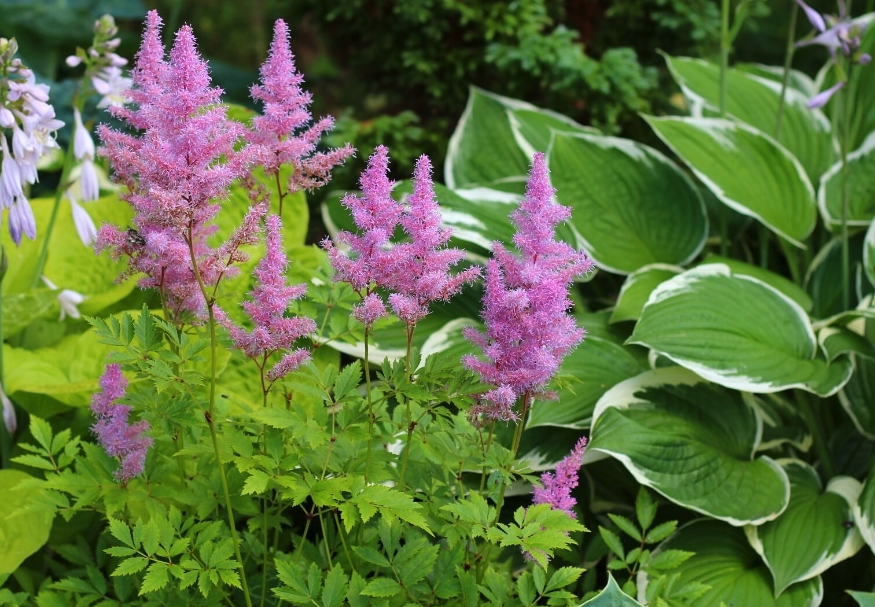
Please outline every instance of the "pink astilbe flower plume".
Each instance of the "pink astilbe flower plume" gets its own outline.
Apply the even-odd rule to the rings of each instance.
[[[465,330],[465,336],[482,350],[484,360],[468,354],[462,362],[496,388],[481,395],[479,404],[474,407],[471,416],[508,421],[520,418],[513,408],[520,396],[551,396],[545,390],[547,384],[556,373],[565,355],[583,339],[585,332],[568,312],[571,307],[568,290],[574,278],[591,270],[593,264],[586,254],[555,238],[555,226],[570,217],[570,209],[552,201],[555,191],[549,182],[549,174],[542,152],[534,156],[524,200],[510,216],[518,229],[513,240],[519,252],[518,256],[504,248],[499,242],[494,243],[494,257],[487,263],[486,270],[483,318],[486,326],[485,333],[471,328]]]
[[[245,134],[256,163],[263,166],[268,174],[277,174],[282,165],[292,165],[294,169],[287,186],[289,193],[304,189],[309,190],[322,186],[329,180],[331,169],[353,154],[354,150],[349,145],[326,152],[316,152],[316,146],[323,133],[334,127],[333,117],[326,117],[306,128],[312,117],[308,109],[312,99],[310,94],[302,90],[303,77],[296,69],[289,43],[289,31],[284,20],[277,20],[274,27],[274,33],[268,60],[260,67],[261,83],[250,88],[252,97],[263,104],[263,114],[252,118],[252,129]]]
[[[576,500],[571,494],[578,484],[578,476],[587,442],[586,437],[581,437],[577,442],[572,450],[557,466],[554,473],[546,472],[541,477],[542,487],[533,486],[533,501],[534,505],[543,504],[549,504],[553,510],[561,510],[573,518],[577,518],[573,508],[576,504]]]
[[[130,273],[142,272],[141,288],[155,287],[162,292],[167,310],[175,317],[188,313],[203,317],[206,301],[195,276],[198,272],[206,288],[213,287],[223,275],[230,272],[228,256],[223,258],[207,244],[207,237],[216,231],[214,219],[231,183],[246,173],[245,154],[237,154],[234,146],[246,129],[227,118],[225,108],[220,103],[221,89],[210,86],[207,64],[198,54],[191,28],[184,25],[177,33],[175,42],[166,60],[160,40],[161,21],[155,11],[150,11],[142,44],[132,73],[133,87],[127,92],[129,106],[110,106],[110,112],[139,131],[133,135],[102,124],[97,131],[104,145],[100,152],[109,159],[116,177],[128,187],[121,197],[133,206],[138,237],[132,240],[123,229],[105,224],[98,233],[97,249],[110,248],[114,256],[128,255],[131,259]],[[257,233],[246,234],[242,241],[254,244]]]
[[[411,242],[398,245],[395,250],[397,260],[396,265],[387,281],[388,288],[393,292],[389,297],[389,302],[395,313],[410,328],[427,315],[429,302],[437,301],[447,301],[460,290],[463,284],[469,284],[480,276],[480,267],[469,268],[455,275],[450,274],[450,267],[460,262],[466,256],[463,250],[445,247],[451,236],[451,230],[441,227],[441,218],[431,178],[431,163],[427,156],[422,156],[417,160],[414,172],[414,191],[407,201],[409,208],[400,221]]]
[[[272,353],[290,350],[297,339],[316,332],[316,324],[312,319],[304,317],[286,317],[285,313],[291,301],[302,297],[307,289],[305,284],[290,286],[286,284],[285,275],[288,262],[282,243],[282,225],[278,215],[270,215],[267,220],[267,253],[258,264],[255,274],[258,282],[251,293],[252,299],[243,303],[243,308],[254,324],[254,329],[250,332],[236,326],[220,311],[216,311],[219,322],[228,328],[233,344],[262,367]],[[287,353],[264,377],[271,382],[293,371],[309,359],[309,352],[299,348]]]
[[[397,261],[397,254],[391,245],[391,237],[401,219],[403,207],[390,196],[394,183],[388,177],[388,149],[384,146],[379,146],[370,158],[366,169],[359,178],[363,196],[346,195],[341,202],[351,213],[354,221],[361,231],[358,235],[343,230],[335,236],[336,243],[349,248],[349,254],[345,254],[329,239],[325,239],[322,244],[336,273],[335,280],[349,283],[355,291],[363,297],[363,302],[354,308],[353,315],[367,326],[386,314],[385,305],[381,297],[373,292],[376,288],[387,286],[387,277],[391,276]]]
[[[124,483],[143,472],[147,452],[153,443],[153,439],[145,434],[149,429],[149,423],[144,420],[129,425],[128,421],[132,408],[117,402],[126,395],[127,381],[122,374],[120,365],[109,364],[99,381],[101,390],[92,397],[91,409],[96,419],[92,430],[108,454],[118,459],[121,467],[115,473],[117,479]]]

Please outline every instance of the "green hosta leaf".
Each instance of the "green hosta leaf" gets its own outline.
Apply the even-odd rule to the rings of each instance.
[[[848,226],[869,226],[875,215],[875,131],[866,138],[861,147],[848,155],[847,178],[848,205],[847,210]],[[818,191],[818,205],[826,226],[833,231],[841,227],[842,221],[842,198],[843,166],[839,160],[822,177]]]
[[[753,277],[781,292],[796,303],[807,312],[811,311],[813,304],[812,299],[806,291],[790,280],[781,275],[760,267],[735,259],[714,254],[706,257],[699,265],[714,264],[722,264],[728,267],[733,274]]]
[[[805,169],[810,180],[815,183],[837,157],[837,150],[831,134],[831,123],[820,110],[811,110],[806,107],[810,97],[792,88],[787,88],[784,99],[782,125],[779,142],[798,158]],[[781,91],[781,82],[743,72],[737,69],[728,69],[727,74],[727,89],[726,110],[728,114],[770,136],[775,136]],[[720,66],[700,60],[682,57],[669,57],[665,56],[669,69],[691,103],[694,115],[699,116],[706,112],[714,116],[720,109]]]
[[[629,320],[638,320],[651,293],[659,284],[683,272],[683,267],[663,264],[654,264],[643,267],[628,275],[622,286],[615,306],[610,318],[611,323]]]
[[[704,377],[727,387],[752,392],[774,392],[798,386],[822,396],[834,394],[850,377],[853,367],[846,356],[830,365],[816,355],[816,342],[808,317],[798,304],[770,286],[752,277],[733,274],[727,266],[720,264],[707,264],[693,269],[663,283],[653,292],[629,341],[646,346]],[[722,305],[718,302],[739,302],[739,305]]]
[[[3,469],[0,473],[0,493],[4,497],[0,502],[0,564],[0,576],[14,573],[26,558],[41,548],[49,538],[54,514],[51,510],[36,505],[43,490],[36,488],[16,488],[19,484],[33,478],[28,474],[19,470]]]
[[[580,237],[583,247],[599,266],[612,272],[629,273],[654,263],[685,264],[699,253],[707,236],[707,221],[704,204],[698,191],[690,180],[674,163],[654,149],[630,140],[579,133],[555,132],[548,157],[551,176],[560,203],[573,208],[572,223]]]
[[[755,411],[739,394],[709,383],[685,369],[670,367],[647,372],[619,384],[607,392],[596,406],[590,448],[603,451],[619,459],[640,483],[659,492],[675,503],[736,525],[755,524],[773,519],[786,507],[789,497],[789,483],[783,470],[769,457],[753,457],[761,433],[761,422]]]
[[[784,238],[798,246],[809,236],[816,222],[814,190],[799,161],[771,138],[744,124],[724,119],[666,118],[646,117],[647,121],[659,136],[692,170],[717,198],[738,212],[755,218]]]
[[[580,607],[641,607],[640,603],[622,592],[611,574],[609,573],[609,579],[605,588],[596,596],[582,604]]]
[[[863,538],[873,552],[875,552],[875,466],[872,466],[865,481],[861,492],[854,507],[854,516],[856,524]]]
[[[584,343],[567,356],[562,365],[560,374],[568,374],[570,378],[560,391],[558,400],[535,401],[525,427],[529,428],[540,426],[557,426],[582,429],[590,426],[594,407],[596,403],[606,390],[620,381],[636,375],[645,369],[644,364],[632,355],[629,349],[607,339],[595,336],[588,336]]]
[[[860,607],[875,607],[875,593],[850,590],[846,590],[847,593],[853,597]]]
[[[751,545],[763,558],[772,574],[776,594],[780,594],[793,583],[809,579],[819,575],[837,563],[854,555],[865,543],[854,525],[846,526],[846,522],[853,521],[853,508],[862,487],[859,481],[850,477],[836,477],[831,479],[825,491],[815,470],[809,464],[796,460],[782,460],[781,464],[790,479],[791,492],[788,507],[777,519],[758,526],[747,526],[745,531]]]
[[[853,422],[858,431],[868,438],[875,439],[875,409],[872,405],[875,400],[875,361],[859,356],[855,359],[855,369],[851,378],[838,394],[842,406]]]
[[[823,583],[819,577],[793,584],[776,598],[768,569],[748,543],[743,531],[718,521],[703,519],[686,524],[659,547],[654,556],[665,550],[682,550],[695,554],[678,567],[682,583],[701,583],[710,588],[694,602],[696,607],[718,607],[729,605],[745,605],[761,607],[816,607],[823,598]]]
[[[469,187],[474,185],[510,187],[519,194],[523,192],[531,158],[535,151],[546,151],[551,129],[560,128],[564,130],[592,131],[559,114],[538,108],[522,101],[494,94],[471,86],[467,105],[450,140],[445,165],[445,182],[450,189]]]
[[[25,293],[19,293],[2,296],[3,330],[3,339],[10,337],[30,324],[37,319],[45,317],[50,313],[56,317],[58,313],[57,292],[46,289],[40,289]]]

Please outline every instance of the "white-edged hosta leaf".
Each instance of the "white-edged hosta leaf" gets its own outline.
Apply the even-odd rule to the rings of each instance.
[[[644,117],[660,138],[687,164],[696,175],[721,201],[740,213],[753,217],[790,242],[801,247],[815,225],[817,214],[813,188],[802,166],[794,156],[770,137],[743,123],[725,119],[709,118],[649,117]]]
[[[819,330],[817,334],[818,343],[827,360],[831,362],[846,354],[854,354],[875,360],[875,346],[865,337],[846,327],[826,326]]]
[[[833,140],[830,122],[820,110],[807,109],[809,97],[793,88],[788,88],[785,93],[781,131],[778,141],[800,161],[811,181],[815,183],[837,158],[836,144]],[[727,80],[726,110],[729,115],[757,129],[768,136],[776,135],[778,110],[780,103],[781,83],[735,69],[729,69],[726,74]],[[695,109],[701,108],[700,116],[708,114],[712,116],[719,112],[720,78],[719,66],[702,60],[683,57],[670,57],[666,54],[665,58],[670,71]]]
[[[776,289],[794,301],[806,312],[811,312],[813,301],[806,291],[790,280],[781,275],[766,269],[733,258],[725,257],[715,254],[707,256],[699,265],[719,263],[728,266],[733,274],[749,276],[757,279]]]
[[[611,323],[629,320],[638,320],[645,305],[651,293],[658,285],[684,271],[682,267],[665,264],[653,264],[641,268],[628,275],[622,286],[610,318]]]
[[[734,68],[747,74],[779,83],[783,81],[785,73],[784,66],[775,66],[756,63],[747,63],[744,62],[735,64]],[[812,78],[799,70],[792,69],[789,70],[787,86],[803,94],[809,99],[815,96],[818,91],[816,84]]]
[[[872,466],[865,481],[861,492],[854,508],[854,519],[859,530],[863,538],[873,552],[875,552],[875,466]]]
[[[754,392],[772,392],[799,387],[825,397],[835,393],[850,376],[852,365],[846,357],[829,364],[817,357],[815,337],[807,315],[799,305],[779,291],[753,277],[733,274],[724,264],[705,264],[666,281],[654,290],[628,342],[649,347],[662,355],[712,381],[733,389]]]
[[[591,425],[593,411],[596,403],[606,390],[621,381],[645,371],[644,364],[632,355],[628,348],[609,340],[596,336],[588,336],[585,341],[566,357],[560,370],[560,376],[569,376],[559,391],[558,400],[550,401],[546,400],[536,401],[528,417],[527,428],[538,426],[560,426],[570,428],[587,428]]]
[[[875,216],[875,131],[867,137],[859,148],[847,155],[847,214],[848,226],[869,226]],[[826,227],[832,231],[840,229],[842,222],[842,199],[843,165],[839,158],[821,178],[817,194],[817,202]]]
[[[817,473],[809,464],[799,460],[779,460],[790,480],[790,501],[786,509],[777,519],[758,526],[746,526],[745,532],[752,547],[763,558],[773,577],[775,593],[780,594],[793,583],[809,579],[819,575],[837,563],[854,555],[865,544],[853,521],[853,509],[862,488],[861,483],[852,477],[840,476],[830,480],[825,490]]]
[[[671,161],[655,149],[626,139],[556,131],[548,155],[552,184],[557,190],[557,201],[574,209],[571,221],[582,240],[583,247],[600,268],[617,273],[630,273],[644,266],[656,263],[683,265],[695,257],[704,245],[708,229],[704,204],[697,189],[689,178]]]
[[[491,93],[471,86],[466,107],[450,139],[445,166],[445,184],[451,189],[480,186],[508,188],[519,194],[523,193],[532,156],[537,151],[545,151],[551,129],[559,128],[576,131],[593,131],[560,114],[539,108],[523,101]]]
[[[595,596],[583,603],[580,607],[641,607],[640,603],[624,593],[609,572],[609,577],[606,587]]]
[[[770,457],[754,457],[762,432],[762,423],[753,407],[736,391],[727,390],[679,367],[669,367],[649,371],[620,383],[607,392],[596,405],[590,447],[607,453],[620,460],[640,483],[657,491],[675,503],[735,525],[756,524],[775,518],[783,511],[789,498],[789,484],[786,474]]]
[[[855,364],[855,369],[851,378],[838,394],[841,405],[859,432],[871,440],[875,440],[875,399],[875,361],[859,356],[854,358]]]
[[[778,393],[758,395],[749,394],[747,400],[755,407],[762,422],[763,429],[761,441],[757,448],[759,452],[766,452],[788,443],[802,453],[808,452],[813,444],[813,440],[797,405],[786,400]]]
[[[693,552],[693,556],[676,569],[684,582],[699,582],[711,588],[695,600],[695,607],[723,607],[731,605],[750,607],[817,607],[823,599],[823,583],[820,576],[794,584],[775,598],[769,570],[746,540],[744,532],[719,521],[699,519],[681,527],[654,551],[654,556],[665,550],[683,550]]]

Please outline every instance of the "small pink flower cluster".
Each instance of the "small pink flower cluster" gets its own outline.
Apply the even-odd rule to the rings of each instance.
[[[354,310],[355,317],[368,327],[388,312],[379,291],[389,292],[388,301],[395,314],[412,330],[416,323],[427,315],[429,303],[436,301],[447,301],[465,285],[473,282],[480,274],[480,269],[474,266],[454,275],[449,269],[464,258],[464,251],[446,247],[452,232],[440,226],[440,215],[431,179],[431,163],[425,155],[419,158],[414,169],[413,192],[405,205],[394,200],[391,194],[394,184],[388,177],[388,149],[380,145],[370,159],[360,181],[363,196],[346,195],[342,202],[350,211],[360,233],[340,232],[335,240],[349,249],[349,255],[342,251],[328,238],[322,243],[336,272],[335,280],[348,282],[364,299]],[[399,224],[410,239],[407,243],[392,243],[392,237]]]

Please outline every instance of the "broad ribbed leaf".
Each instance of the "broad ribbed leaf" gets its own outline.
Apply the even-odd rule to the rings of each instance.
[[[757,524],[775,518],[786,507],[789,496],[789,485],[786,474],[771,458],[754,456],[762,431],[762,424],[754,408],[744,401],[741,394],[710,383],[682,368],[670,367],[650,371],[620,383],[605,394],[596,405],[590,448],[606,452],[620,460],[639,482],[659,492],[675,503],[736,525]]]
[[[869,226],[875,215],[875,131],[866,138],[861,147],[849,154],[847,160],[847,177],[843,177],[843,166],[840,160],[831,166],[821,179],[817,194],[817,202],[827,228],[834,231],[840,228],[842,221],[842,192],[843,182],[846,178],[847,196],[847,216],[848,224],[854,226]]]
[[[806,291],[790,280],[769,270],[732,258],[720,256],[721,255],[708,255],[700,265],[719,263],[728,266],[731,272],[735,274],[753,277],[776,289],[794,301],[807,312],[811,310],[813,305],[812,300]]]
[[[838,394],[842,406],[853,422],[858,431],[871,440],[875,440],[875,400],[875,362],[867,358],[858,356],[855,360],[855,369],[851,378]]]
[[[825,115],[819,110],[811,110],[806,107],[810,98],[791,87],[785,93],[782,122],[779,142],[799,160],[811,181],[815,183],[837,158],[836,146],[831,135],[831,126]],[[727,72],[727,87],[726,110],[729,115],[757,129],[766,135],[774,137],[776,133],[781,86],[779,82],[730,68]],[[694,116],[716,115],[720,105],[720,70],[718,66],[701,60],[683,57],[670,57],[666,55],[665,59],[674,79],[680,86],[691,103]]]
[[[859,532],[853,524],[853,506],[863,486],[854,478],[842,476],[831,479],[825,491],[817,472],[808,464],[798,460],[782,460],[781,464],[790,479],[791,494],[788,507],[777,519],[758,526],[745,527],[745,532],[752,547],[761,555],[772,574],[775,592],[779,594],[792,584],[818,576],[835,564],[856,554],[864,543]]]
[[[842,241],[839,235],[821,246],[806,272],[804,284],[813,301],[812,317],[823,319],[846,311],[842,301]],[[875,274],[869,275],[868,266],[865,273],[869,278],[868,283],[864,278],[864,237],[866,233],[860,232],[851,236],[849,243],[850,273],[855,283],[851,295],[851,306],[866,293],[871,293],[873,284],[875,284]]]
[[[629,320],[638,320],[651,293],[661,283],[683,272],[683,268],[664,264],[654,264],[642,268],[628,275],[622,286],[615,306],[610,318],[611,323]]]
[[[772,287],[752,277],[732,274],[724,264],[705,264],[663,283],[653,292],[629,341],[646,346],[704,377],[727,387],[752,392],[773,392],[798,387],[825,396],[835,393],[849,378],[853,366],[846,356],[829,365],[816,355],[816,342],[808,317],[799,305]]]
[[[559,202],[575,209],[571,221],[582,239],[583,247],[600,267],[616,273],[629,273],[649,264],[660,263],[683,265],[695,257],[701,249],[707,236],[707,221],[704,204],[695,186],[677,166],[656,150],[630,140],[577,133],[555,132],[548,158],[552,182],[556,189]]]
[[[793,244],[800,246],[813,229],[816,219],[814,190],[800,162],[770,137],[745,124],[725,119],[708,118],[644,117],[656,133],[692,170],[696,175],[721,201],[740,213],[753,217]]]
[[[875,552],[875,466],[871,466],[867,479],[866,479],[859,497],[854,508],[854,516],[856,524],[863,538],[873,552]]]
[[[535,151],[546,151],[551,129],[557,128],[576,131],[593,131],[558,113],[539,108],[523,101],[497,95],[475,87],[471,87],[467,105],[450,140],[445,165],[445,184],[452,189],[479,186],[495,187],[523,193],[531,158]]]
[[[655,554],[665,550],[677,549],[693,552],[693,556],[677,568],[683,582],[699,582],[711,588],[695,600],[695,607],[718,607],[731,605],[750,607],[815,607],[820,604],[823,596],[823,584],[820,576],[790,586],[776,599],[773,590],[771,577],[768,569],[746,540],[744,532],[717,521],[703,519],[686,524],[659,546]]]
[[[641,362],[630,353],[629,349],[609,340],[595,336],[589,336],[582,344],[567,356],[562,365],[559,375],[568,376],[556,400],[536,401],[527,423],[527,428],[538,426],[558,426],[583,429],[590,426],[593,412],[596,403],[606,390],[621,381],[638,374],[645,370]]]

